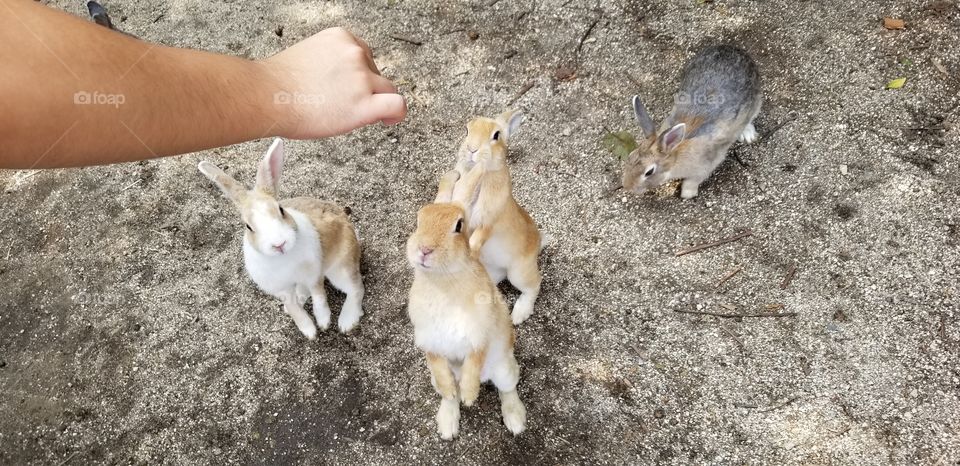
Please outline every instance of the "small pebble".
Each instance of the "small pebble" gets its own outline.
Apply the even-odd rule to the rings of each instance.
[[[840,167],[840,171],[842,174],[843,175],[847,175],[848,173],[848,166],[845,164],[841,164]]]

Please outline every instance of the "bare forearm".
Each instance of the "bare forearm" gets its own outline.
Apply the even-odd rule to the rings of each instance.
[[[100,164],[182,153],[280,133],[285,122],[277,121],[282,115],[272,99],[278,88],[271,73],[257,62],[191,50],[177,49],[146,43],[29,1],[0,0],[0,41],[9,45],[0,51],[3,64],[28,63],[0,76],[0,98],[7,106],[0,116],[1,166],[22,168]]]
[[[0,116],[0,168],[38,168],[102,164],[184,153],[269,136],[309,139],[343,134],[361,126],[382,122],[392,124],[404,119],[407,107],[392,82],[380,75],[368,45],[342,28],[326,29],[266,59],[253,61],[205,52],[167,47],[144,42],[28,0],[0,0],[0,64],[0,101],[5,104]]]

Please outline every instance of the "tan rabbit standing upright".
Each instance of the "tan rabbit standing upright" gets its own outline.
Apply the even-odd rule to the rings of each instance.
[[[481,382],[490,381],[499,389],[504,424],[515,436],[525,429],[526,411],[515,389],[519,379],[519,368],[513,353],[515,336],[504,300],[479,261],[470,251],[467,236],[467,219],[463,201],[450,202],[459,173],[452,171],[443,177],[435,203],[424,206],[418,213],[417,228],[407,241],[407,256],[414,270],[414,280],[409,294],[408,314],[414,327],[416,345],[425,352],[433,385],[442,398],[436,417],[438,431],[442,439],[450,440],[459,433],[460,401],[471,407],[478,397]]]
[[[476,252],[495,285],[506,278],[522,293],[512,309],[512,320],[515,325],[521,323],[532,314],[535,301],[540,291],[541,277],[537,261],[539,253],[546,242],[530,215],[517,203],[512,194],[512,182],[506,160],[508,140],[523,121],[523,114],[518,111],[506,111],[495,118],[477,117],[468,123],[466,137],[460,147],[456,169],[463,177],[478,163],[484,169],[477,194],[468,213],[470,229],[469,243],[472,251]]]

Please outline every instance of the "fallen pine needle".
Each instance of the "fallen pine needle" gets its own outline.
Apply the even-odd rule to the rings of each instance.
[[[521,88],[511,99],[508,103],[508,107],[512,105],[530,90],[535,86],[536,82],[534,81],[530,81]]]
[[[677,257],[710,248],[733,242],[752,235],[752,231],[748,229],[734,236],[717,241],[694,246],[680,250],[675,253]]]
[[[763,318],[768,317],[772,318],[789,317],[794,317],[798,314],[794,312],[766,313],[722,313],[709,311],[673,309],[674,312],[688,314],[711,316],[721,318]]]
[[[398,41],[404,42],[418,46],[422,45],[424,43],[421,40],[399,34],[392,33],[388,35],[391,38]]]
[[[737,274],[742,271],[742,265],[724,275],[715,285],[714,288],[718,288]]]
[[[780,285],[781,290],[785,289],[789,286],[793,279],[797,270],[797,266],[794,262],[788,269]]]

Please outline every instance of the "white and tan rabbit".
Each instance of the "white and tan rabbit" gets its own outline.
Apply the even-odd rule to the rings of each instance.
[[[762,101],[760,77],[756,64],[744,50],[730,45],[708,47],[696,54],[686,65],[672,111],[657,131],[649,114],[637,95],[632,98],[633,110],[645,136],[625,163],[622,182],[627,191],[644,192],[672,179],[682,179],[681,198],[688,199],[697,196],[700,185],[724,159],[730,146],[738,139],[751,144],[757,136],[753,121],[760,110]]]
[[[324,277],[347,295],[338,320],[339,331],[348,332],[357,324],[363,313],[361,305],[364,289],[360,272],[360,245],[352,224],[342,208],[333,203],[306,197],[299,197],[277,201],[284,158],[283,142],[279,138],[274,140],[258,166],[255,189],[250,190],[210,162],[203,161],[198,164],[199,171],[212,180],[237,207],[245,224],[243,251],[245,267],[250,277],[262,291],[281,300],[286,313],[290,315],[302,333],[311,340],[316,338],[317,326],[302,306],[307,296],[311,297],[317,325],[324,330],[330,325],[330,312],[324,286]]]
[[[513,307],[512,318],[513,324],[520,324],[531,315],[539,292],[542,278],[538,265],[538,256],[546,240],[531,217],[516,201],[512,193],[512,182],[506,159],[508,142],[524,119],[520,111],[507,111],[494,118],[479,117],[471,120],[467,126],[467,134],[460,147],[456,169],[464,178],[469,170],[479,163],[484,169],[476,199],[469,210],[470,242],[471,249],[478,253],[481,261],[495,284],[506,278],[522,293]]]
[[[503,299],[481,264],[470,251],[467,235],[467,220],[463,203],[450,201],[453,184],[459,176],[455,170],[443,177],[435,203],[424,206],[418,211],[417,228],[407,241],[407,257],[414,270],[414,280],[409,294],[408,314],[414,327],[415,343],[425,354],[434,387],[442,398],[436,417],[438,432],[443,439],[450,440],[459,433],[460,401],[471,407],[478,397],[481,382],[490,381],[499,389],[504,424],[515,436],[525,429],[526,411],[515,389],[519,380],[519,367],[514,356],[514,331]]]

